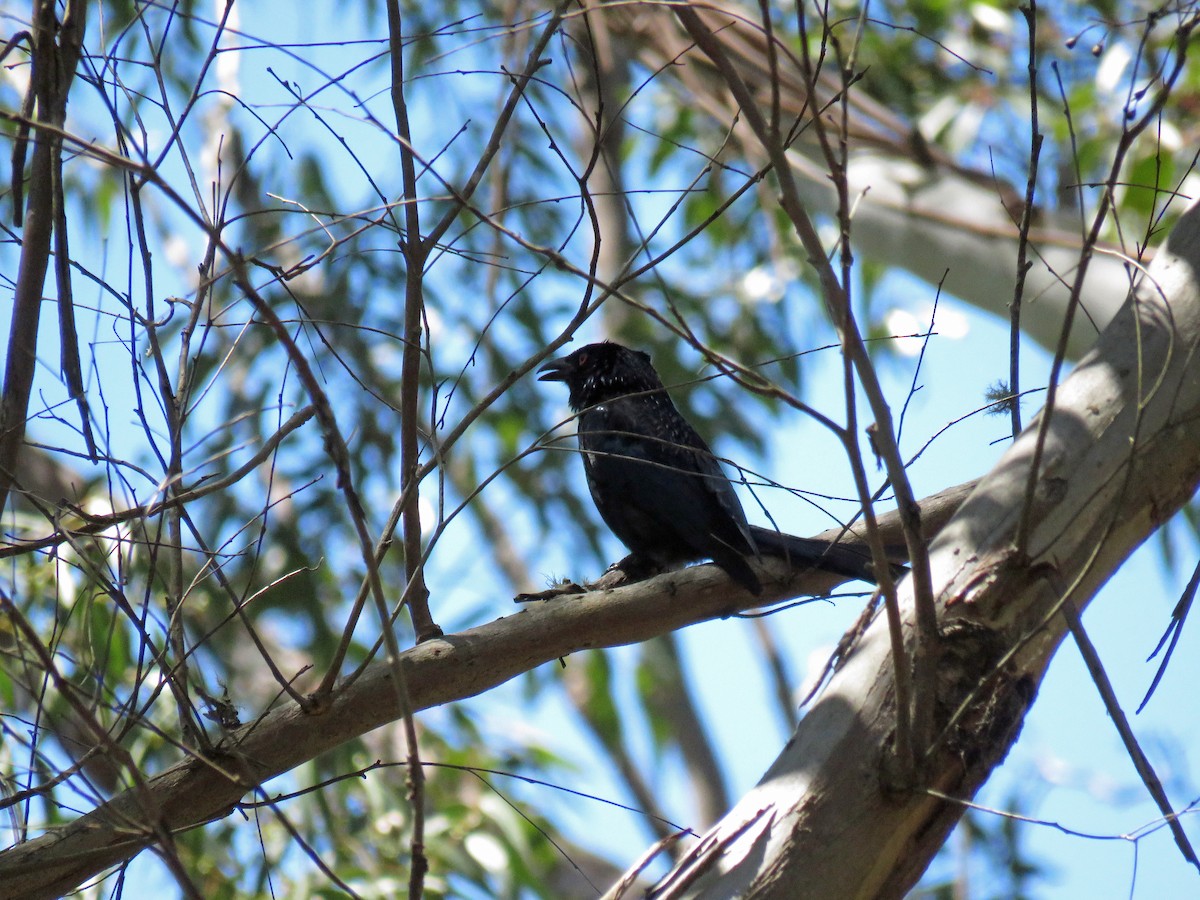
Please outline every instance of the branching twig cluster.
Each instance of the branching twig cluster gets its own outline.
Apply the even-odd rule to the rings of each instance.
[[[29,27],[4,43],[0,62],[29,77],[21,102],[0,108],[13,142],[12,220],[0,261],[16,265],[0,427],[1,673],[19,719],[1,720],[5,800],[21,845],[0,855],[0,868],[34,894],[62,890],[152,847],[186,896],[204,896],[191,830],[239,808],[259,814],[264,862],[293,845],[347,894],[355,885],[326,853],[346,823],[331,814],[325,837],[283,803],[325,803],[354,776],[385,778],[404,759],[408,796],[372,813],[370,829],[397,837],[391,864],[406,865],[409,897],[425,894],[436,852],[462,840],[437,814],[479,787],[444,802],[444,773],[508,769],[508,750],[463,763],[460,748],[486,744],[475,721],[416,719],[416,711],[470,696],[566,654],[656,637],[751,603],[712,570],[691,570],[632,587],[602,579],[589,594],[470,629],[461,626],[483,565],[529,591],[540,559],[523,542],[522,527],[555,528],[564,511],[578,524],[594,518],[564,485],[573,470],[557,408],[531,388],[529,374],[576,336],[592,333],[669,348],[667,367],[697,354],[719,374],[719,389],[802,413],[839,442],[854,482],[850,521],[825,535],[869,546],[881,590],[830,660],[821,682],[855,655],[882,598],[890,640],[892,727],[880,784],[929,798],[942,796],[930,762],[1023,649],[1069,623],[1148,786],[1187,859],[1197,862],[1177,816],[1116,702],[1070,598],[1099,571],[1102,533],[1092,562],[949,715],[941,702],[947,580],[931,568],[927,545],[969,491],[917,501],[900,436],[860,297],[860,242],[885,204],[853,180],[861,157],[880,153],[983,190],[1004,218],[974,223],[913,207],[923,224],[1013,246],[1008,399],[1013,440],[1021,433],[1021,343],[1029,328],[1056,340],[1047,393],[1008,566],[1036,556],[1048,438],[1066,365],[1078,353],[1096,268],[1124,265],[1102,241],[1127,227],[1116,216],[1129,158],[1178,88],[1195,19],[1179,13],[1173,45],[1129,108],[1096,201],[1088,193],[1077,147],[1079,237],[1040,217],[1046,105],[1037,5],[1025,7],[1031,134],[1024,195],[958,162],[867,91],[863,40],[881,22],[802,5],[792,23],[765,2],[752,11],[714,3],[560,3],[443,23],[391,0],[357,43],[340,35],[303,45],[256,39],[232,2],[215,22],[149,3],[116,24],[81,0],[33,0]],[[836,416],[801,396],[787,374],[804,354],[779,310],[739,308],[732,328],[716,302],[734,282],[709,290],[678,275],[710,251],[712,232],[767,221],[746,254],[803,259],[837,339],[844,412]],[[666,639],[644,649],[639,689],[662,756],[678,751],[697,784],[698,816],[715,820],[730,801],[677,645]],[[615,718],[610,658],[573,661],[562,684],[661,842],[682,860],[689,854]],[[771,622],[754,620],[781,723],[795,727],[790,669]],[[764,563],[771,602],[832,588],[833,580]],[[39,381],[39,322],[49,293],[59,322],[59,362]],[[654,102],[682,84],[692,100],[674,125],[657,119]],[[1065,299],[1050,332],[1040,302],[1047,273]],[[263,787],[322,754],[308,783]],[[1144,23],[1138,66],[1155,57],[1148,45],[1167,12]],[[641,140],[659,148],[640,172],[626,158]],[[565,852],[540,819],[512,806],[532,831]],[[910,561],[909,586],[898,593],[891,562]],[[399,720],[397,748],[368,731]],[[745,468],[746,482],[802,491]],[[75,793],[95,808],[71,820]],[[1140,394],[1148,404],[1160,386],[1149,374]],[[1052,251],[1078,252],[1068,273]],[[1127,284],[1143,270],[1129,258]]]

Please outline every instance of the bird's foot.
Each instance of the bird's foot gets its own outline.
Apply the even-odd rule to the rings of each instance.
[[[517,603],[524,603],[554,599],[561,596],[586,593],[591,586],[582,586],[571,581],[567,580],[556,584],[544,591],[518,594],[513,600]]]
[[[664,565],[657,561],[637,554],[632,553],[611,566],[609,570],[620,570],[625,573],[629,581],[640,581],[661,574],[675,567]]]
[[[649,559],[634,554],[630,554],[624,558],[610,565],[602,577],[588,586],[593,590],[610,589],[645,580],[669,570],[669,568]]]
[[[610,590],[647,579],[668,570],[661,565],[645,558],[631,554],[621,560],[610,565],[603,575],[598,579],[581,585],[569,580],[564,580],[543,591],[517,594],[513,602],[522,603],[553,599],[568,595],[576,595],[596,591]]]

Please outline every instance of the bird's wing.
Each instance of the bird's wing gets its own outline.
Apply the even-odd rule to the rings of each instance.
[[[671,452],[679,456],[681,465],[688,463],[702,476],[704,484],[723,512],[732,522],[750,550],[757,554],[757,549],[742,506],[735,490],[724,469],[705,441],[671,404],[671,415],[663,419],[668,425],[663,436],[671,448]]]
[[[629,438],[625,450],[630,456],[643,457],[663,470],[659,477],[646,476],[661,494],[656,501],[691,523],[706,523],[712,536],[739,553],[756,553],[755,544],[740,501],[724,470],[705,441],[680,414],[665,394],[655,394],[611,403],[607,424],[614,432],[646,435],[640,440]]]

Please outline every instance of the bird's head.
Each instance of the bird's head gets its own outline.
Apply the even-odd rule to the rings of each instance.
[[[566,356],[550,361],[539,370],[539,381],[563,381],[570,390],[569,403],[575,412],[625,395],[664,389],[661,381],[653,368],[649,355],[611,342],[588,344]]]

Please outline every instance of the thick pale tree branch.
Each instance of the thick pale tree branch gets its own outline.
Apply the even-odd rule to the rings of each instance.
[[[290,702],[226,737],[212,758],[189,758],[147,781],[158,821],[148,822],[135,793],[129,790],[69,825],[0,853],[0,883],[16,897],[54,897],[130,858],[156,841],[158,829],[184,830],[229,814],[243,796],[265,781],[400,716],[388,662],[376,662],[348,688],[334,694],[324,712],[307,712]],[[841,579],[823,572],[790,572],[779,560],[763,560],[758,566],[766,588],[759,598],[734,587],[722,572],[711,565],[694,567],[617,589],[595,591],[534,604],[517,613],[467,631],[424,642],[400,655],[412,707],[419,710],[474,696],[538,666],[582,650],[640,642],[700,622],[764,604],[831,590]],[[934,532],[956,509],[965,492],[960,486],[931,497],[925,518]],[[879,517],[885,543],[894,543],[901,529],[896,514],[890,513]]]
[[[1200,378],[1196,377],[1196,352],[1200,339],[1200,209],[1186,212],[1127,304],[1062,386],[1050,422],[1038,483],[1027,559],[1012,550],[1039,425],[1035,419],[934,540],[930,552],[943,646],[937,701],[939,737],[926,759],[927,785],[904,784],[887,768],[895,720],[893,672],[886,622],[872,621],[764,778],[650,894],[655,897],[793,897],[799,883],[811,897],[902,897],[917,880],[965,808],[944,796],[968,800],[1008,752],[1067,625],[1062,609],[1068,602],[1081,610],[1130,553],[1191,496],[1200,482]],[[911,587],[901,590],[910,642],[914,634]]]

